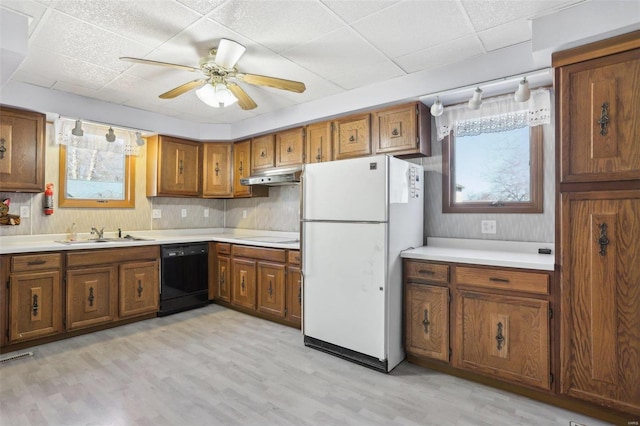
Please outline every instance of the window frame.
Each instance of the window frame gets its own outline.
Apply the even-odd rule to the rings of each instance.
[[[107,199],[92,199],[70,198],[66,198],[67,156],[67,149],[65,145],[60,145],[59,150],[59,186],[60,188],[58,200],[58,206],[62,208],[135,208],[135,156],[123,154],[125,157],[125,168],[124,185],[125,195],[123,200]]]
[[[543,155],[543,130],[542,125],[530,127],[529,137],[530,155],[530,191],[531,199],[527,202],[505,202],[498,204],[487,202],[455,202],[455,166],[454,161],[455,155],[455,140],[452,132],[442,140],[442,213],[543,213],[543,178],[544,174]]]

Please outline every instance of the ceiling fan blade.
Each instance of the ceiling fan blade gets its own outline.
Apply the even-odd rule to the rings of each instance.
[[[253,74],[241,74],[239,73],[235,76],[242,81],[249,84],[270,87],[300,93],[304,92],[307,89],[304,83],[295,81]]]
[[[229,83],[226,84],[228,88],[238,100],[239,106],[244,110],[250,110],[256,108],[257,104],[253,100],[241,87],[234,83]]]
[[[177,64],[162,62],[143,59],[139,58],[127,57],[121,57],[118,59],[125,61],[133,62],[142,64],[162,66],[185,70],[193,72],[193,71],[197,71],[200,69],[189,66]]]
[[[204,79],[198,79],[200,80],[195,80],[184,84],[177,87],[162,94],[158,96],[163,99],[171,99],[183,94],[195,88],[203,85],[208,80]]]
[[[227,69],[233,69],[235,65],[246,50],[246,47],[234,41],[227,39],[221,39],[216,52],[215,63],[221,67]]]

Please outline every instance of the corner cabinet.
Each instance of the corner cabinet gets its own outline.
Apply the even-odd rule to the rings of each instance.
[[[199,196],[200,170],[200,142],[161,135],[147,138],[147,196],[164,196],[195,197]]]
[[[44,192],[45,166],[45,114],[0,105],[0,191],[14,192]]]
[[[375,154],[388,154],[407,158],[412,157],[429,156],[431,144],[431,116],[426,106],[420,102],[374,111],[372,119],[372,138],[373,150]]]
[[[229,143],[222,143],[208,142],[202,144],[201,150],[202,178],[202,198],[229,198],[233,196],[232,179],[232,163],[231,159],[233,144]]]
[[[561,285],[560,297],[562,312],[560,335],[560,391],[568,396],[631,415],[636,421],[640,415],[640,250],[638,242],[640,231],[640,98],[640,31],[631,33],[553,54],[552,60],[556,75],[556,125],[558,129],[559,148],[556,163],[560,180],[556,204],[560,211],[557,258]]]

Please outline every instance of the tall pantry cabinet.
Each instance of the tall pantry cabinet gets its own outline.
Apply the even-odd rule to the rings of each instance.
[[[557,162],[559,222],[557,259],[561,285],[560,294],[562,313],[560,336],[560,389],[562,393],[636,416],[640,414],[640,100],[640,30],[622,36],[554,54],[553,59],[557,87],[556,100],[558,155]]]

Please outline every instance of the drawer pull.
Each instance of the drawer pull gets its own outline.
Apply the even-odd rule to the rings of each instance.
[[[298,299],[298,300],[301,305],[302,299],[301,290],[301,286],[299,286]]]
[[[36,294],[33,295],[32,304],[32,308],[33,316],[36,317],[38,316],[39,305],[38,304],[38,295]]]
[[[273,291],[272,286],[272,282],[273,281],[269,280],[269,284],[268,291],[269,297],[272,297]]]
[[[241,289],[243,293],[245,289],[245,280],[244,275],[241,280]]]
[[[91,287],[89,289],[89,295],[87,299],[90,307],[93,307],[94,300],[95,298],[94,293],[94,289],[95,288]]]
[[[422,322],[424,329],[425,334],[429,334],[428,327],[430,325],[430,321],[428,319],[428,310],[426,309],[424,309],[423,316],[423,320]]]
[[[435,273],[434,271],[430,270],[419,269],[418,272],[419,274],[434,275]]]
[[[139,299],[142,295],[143,289],[142,285],[142,281],[140,280],[138,280],[138,285],[137,290]]]
[[[225,287],[225,274],[223,271],[220,276],[220,286],[223,290]]]
[[[509,283],[510,282],[509,279],[498,278],[494,277],[490,277],[489,280],[495,282],[505,283]]]
[[[601,116],[597,121],[600,126],[600,132],[601,136],[606,136],[608,132],[607,126],[609,122],[609,104],[608,102],[604,102],[601,107]]]
[[[500,351],[502,348],[505,341],[505,339],[503,335],[503,326],[502,322],[498,322],[497,325],[497,334],[495,338],[497,343],[497,349]]]
[[[600,236],[598,240],[599,246],[600,244],[600,249],[599,253],[602,257],[606,255],[606,248],[610,241],[608,238],[607,233],[607,227],[608,227],[606,223],[603,223],[599,225],[600,229]]]
[[[27,263],[29,266],[42,265],[48,262],[45,261],[47,260],[40,259],[36,260],[30,261]]]

